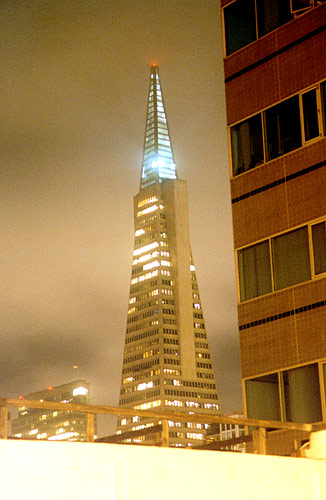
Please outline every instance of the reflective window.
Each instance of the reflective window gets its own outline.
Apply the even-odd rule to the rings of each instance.
[[[302,145],[301,138],[300,116],[299,107],[299,96],[297,95],[280,103],[265,111],[266,130],[267,140],[267,152],[268,160],[270,160],[295,149]]]
[[[311,275],[309,251],[308,232],[307,227],[304,227],[297,230],[279,236],[272,239],[273,264],[274,276],[274,283],[275,291],[301,282],[303,282],[311,279]]]
[[[250,43],[256,39],[255,7],[255,3],[254,0],[239,0],[226,7],[224,10],[225,34],[226,50],[227,55],[232,53]]]
[[[285,419],[288,421],[302,423],[317,422],[322,420],[318,366],[317,364],[308,365],[283,372],[284,397],[285,405]]]
[[[240,293],[241,301],[247,300],[268,293],[272,291],[271,270],[270,263],[269,242],[265,241],[256,245],[240,250],[238,254],[240,286]]]
[[[281,416],[279,392],[278,373],[272,374],[256,378],[257,379],[247,380],[245,383],[247,406],[247,412],[248,418],[267,420],[272,420],[281,421]]]
[[[316,275],[326,272],[326,226],[325,221],[318,224],[312,226],[313,255],[314,259],[314,266]]]
[[[263,144],[262,132],[261,113],[231,128],[231,142],[232,152],[233,174],[236,175],[255,167],[264,161]]]
[[[316,88],[302,94],[303,121],[304,123],[304,133],[305,141],[308,141],[314,138],[319,136],[318,114],[317,107],[317,103]]]
[[[266,34],[284,24],[292,19],[290,7],[290,3],[288,1],[280,0],[256,0],[257,4],[257,15],[258,33],[258,37],[264,36]]]

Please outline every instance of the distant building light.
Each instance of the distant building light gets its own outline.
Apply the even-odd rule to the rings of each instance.
[[[49,391],[53,391],[54,389],[54,387],[50,386],[48,388]]]
[[[88,391],[88,389],[84,387],[80,386],[82,387],[80,387],[73,389],[73,396],[83,395],[87,395]]]
[[[54,440],[64,440],[68,439],[72,437],[75,437],[79,434],[76,432],[67,432],[58,435],[49,437],[48,439],[49,441]]]

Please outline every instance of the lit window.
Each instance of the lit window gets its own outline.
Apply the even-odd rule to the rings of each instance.
[[[150,263],[143,266],[143,269],[144,271],[147,270],[157,267],[159,267],[160,263],[158,261],[154,261]]]
[[[158,210],[158,206],[156,204],[152,206],[147,208],[148,209],[145,209],[141,211],[137,212],[137,217],[140,217],[144,215]]]
[[[135,235],[136,237],[141,235],[145,233],[144,229],[140,229],[135,231]]]
[[[142,200],[139,202],[138,203],[138,207],[140,207],[150,203],[158,201],[158,198],[156,196],[152,196],[152,197]]]
[[[161,400],[154,400],[156,401],[151,401],[143,404],[134,406],[134,409],[147,409],[154,408],[158,406],[161,406]]]
[[[159,242],[156,242],[146,245],[134,250],[133,254],[134,256],[142,254],[146,252],[159,246],[158,243]]]
[[[137,386],[137,390],[140,391],[150,388],[154,387],[153,386],[153,381],[146,383],[142,383]]]

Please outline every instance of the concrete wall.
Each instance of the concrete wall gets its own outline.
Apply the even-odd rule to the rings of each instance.
[[[217,498],[221,500],[320,500],[326,498],[326,460],[250,455],[222,452],[100,444],[46,442],[4,440],[0,442],[0,498],[4,500],[140,500],[179,500],[183,499],[194,500]]]

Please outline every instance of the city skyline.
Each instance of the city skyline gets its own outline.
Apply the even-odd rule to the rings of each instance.
[[[93,403],[117,404],[118,400],[133,239],[131,200],[138,187],[145,122],[144,102],[146,98],[148,71],[152,61],[160,65],[179,175],[188,181],[191,240],[222,410],[238,410],[241,405],[234,266],[228,173],[221,38],[217,2],[188,1],[177,7],[174,1],[167,2],[164,9],[160,3],[138,2],[136,7],[120,0],[107,4],[99,0],[89,6],[74,2],[43,2],[41,9],[32,2],[15,6],[5,1],[0,8],[3,42],[1,52],[4,63],[1,83],[3,112],[1,170],[3,224],[1,229],[4,239],[1,252],[5,273],[1,289],[3,326],[1,335],[3,376],[1,396],[13,396],[38,390],[45,379],[51,386],[74,379],[73,365],[79,365],[80,376],[91,381]]]

